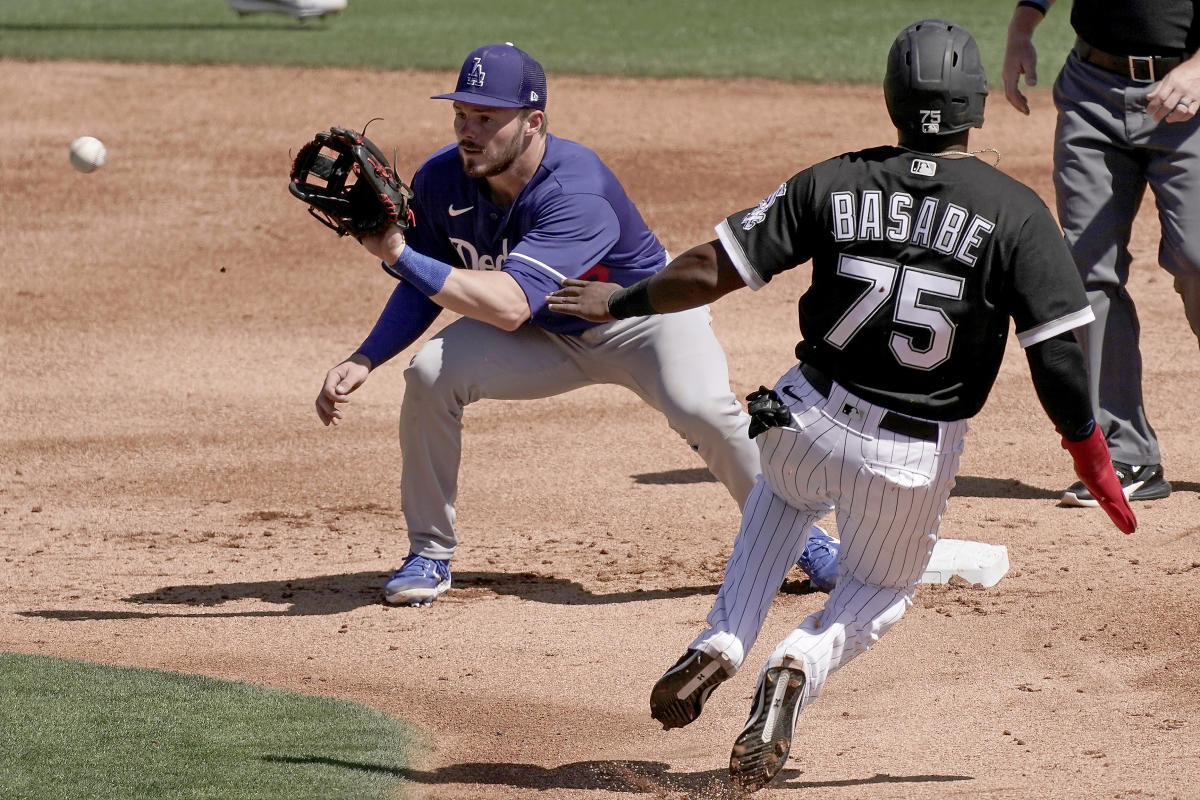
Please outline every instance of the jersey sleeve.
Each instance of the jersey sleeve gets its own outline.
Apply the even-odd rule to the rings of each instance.
[[[756,206],[731,215],[716,226],[717,236],[746,285],[755,291],[761,288],[775,275],[807,261],[812,256],[812,245],[815,241],[812,216],[805,216],[802,209],[814,207],[809,201],[813,188],[812,172],[810,168],[792,177]]]
[[[1092,322],[1094,316],[1072,257],[1060,230],[1045,205],[1040,207],[1022,226],[1013,255],[1013,275],[1011,306],[1018,342],[1025,348]]]
[[[516,280],[526,295],[532,314],[536,314],[545,304],[546,295],[560,287],[565,278],[578,278],[600,262],[618,240],[620,232],[618,217],[608,201],[601,196],[590,194],[562,195],[542,210],[532,228],[523,236],[505,260],[502,269]]]

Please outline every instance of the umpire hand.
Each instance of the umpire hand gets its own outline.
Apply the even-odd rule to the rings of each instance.
[[[1194,58],[1185,62],[1167,74],[1147,95],[1147,113],[1157,121],[1164,121],[1171,123],[1192,120],[1200,109],[1200,63]]]
[[[1025,7],[1017,6],[1009,26],[1002,70],[1002,76],[1006,98],[1011,105],[1023,114],[1028,115],[1030,111],[1027,99],[1018,88],[1021,75],[1025,76],[1026,84],[1031,87],[1037,85],[1037,54],[1032,41],[1033,31],[1042,18],[1041,12]]]
[[[344,414],[338,406],[349,402],[349,394],[362,385],[370,373],[371,365],[367,358],[357,353],[328,371],[323,387],[315,402],[316,411],[321,421],[325,426],[338,425]]]

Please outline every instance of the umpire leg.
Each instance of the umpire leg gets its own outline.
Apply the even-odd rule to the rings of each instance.
[[[1157,125],[1147,133],[1147,149],[1153,153],[1147,172],[1149,183],[1155,195],[1161,229],[1159,262],[1174,278],[1173,284],[1183,303],[1186,318],[1194,335],[1200,340],[1200,119],[1194,118],[1186,122]]]
[[[1059,220],[1086,289],[1096,320],[1092,325],[1076,330],[1087,360],[1091,402],[1114,459],[1135,465],[1160,463],[1157,438],[1145,415],[1142,390],[1142,361],[1139,347],[1140,327],[1134,303],[1125,288],[1132,258],[1128,248],[1133,222],[1145,191],[1144,157],[1130,140],[1130,133],[1141,126],[1144,117],[1129,94],[1146,90],[1133,87],[1128,81],[1083,63],[1071,55],[1054,86],[1054,99],[1059,112],[1054,147],[1054,176]]]

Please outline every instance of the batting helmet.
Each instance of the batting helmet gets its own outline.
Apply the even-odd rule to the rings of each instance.
[[[931,19],[913,23],[898,35],[890,50],[884,84],[885,99],[891,119],[898,130],[912,134],[944,135],[982,126],[987,89],[987,80],[976,43],[966,29],[945,20]]]

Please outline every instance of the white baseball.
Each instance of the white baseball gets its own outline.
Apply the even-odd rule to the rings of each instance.
[[[70,160],[74,168],[85,173],[89,173],[103,166],[106,160],[106,149],[104,145],[99,139],[89,136],[83,136],[74,140],[70,146]]]

